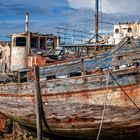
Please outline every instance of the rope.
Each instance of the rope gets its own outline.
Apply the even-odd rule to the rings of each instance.
[[[137,105],[130,97],[126,92],[117,81],[114,76],[113,76],[111,72],[109,72],[109,73],[112,78],[123,92],[128,98],[132,103],[138,110],[139,112],[140,110],[140,109]]]
[[[45,115],[42,103],[42,98],[41,101],[41,110],[42,116],[42,120],[45,126],[48,130],[48,131],[52,133],[52,131],[49,126],[46,119],[45,120]]]
[[[101,132],[102,127],[105,114],[106,106],[108,93],[109,79],[109,75],[110,75],[108,71],[107,81],[106,90],[105,99],[104,106],[102,114],[101,122],[99,127],[98,134],[96,140],[99,140]]]
[[[137,105],[130,97],[126,92],[117,81],[110,71],[108,69],[108,73],[107,84],[106,90],[107,94],[105,96],[104,108],[103,109],[101,121],[99,128],[98,133],[96,140],[99,140],[101,132],[102,127],[105,114],[106,106],[108,92],[109,78],[110,75],[115,82],[116,82],[119,87],[124,93],[132,103],[138,110],[139,112],[140,110],[140,109]]]

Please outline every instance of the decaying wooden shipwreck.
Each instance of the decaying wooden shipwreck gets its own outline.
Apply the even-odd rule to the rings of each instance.
[[[43,132],[49,136],[54,138],[55,137],[62,139],[95,139],[138,139],[140,138],[140,69],[139,64],[140,62],[140,23],[122,23],[114,26],[114,35],[108,39],[113,40],[112,49],[102,54],[97,54],[91,59],[86,58],[86,59],[67,60],[51,64],[46,64],[46,59],[43,59],[40,54],[47,49],[46,42],[47,38],[55,40],[56,38],[56,46],[59,46],[59,40],[57,37],[50,35],[41,35],[37,33],[32,33],[28,32],[28,21],[27,23],[27,29],[25,33],[11,35],[12,39],[11,44],[7,43],[1,43],[0,48],[0,68],[1,72],[0,79],[0,112],[7,117],[27,128],[36,131],[35,92],[35,88],[33,70],[33,66],[39,66],[40,80],[41,98],[40,103],[42,107],[43,122]],[[37,54],[34,56],[29,54],[35,53]]]
[[[40,83],[41,92],[42,98],[41,103],[43,107],[43,113],[49,127],[43,126],[43,131],[50,135],[60,137],[64,136],[70,139],[78,138],[85,139],[95,139],[102,123],[102,127],[100,135],[100,139],[108,139],[108,137],[111,139],[128,139],[139,138],[140,125],[139,121],[140,117],[140,110],[139,95],[140,91],[139,86],[139,82],[140,70],[138,66],[140,58],[139,52],[139,45],[136,45],[134,40],[134,47],[130,42],[126,45],[121,48],[116,48],[106,56],[101,55],[97,57],[95,61],[110,58],[116,58],[118,59],[111,61],[115,64],[110,65],[110,69],[106,69],[103,67],[97,70],[92,70],[88,71],[83,65],[83,62],[79,60],[75,61],[75,67],[73,63],[69,62],[62,64],[56,64],[51,66],[45,67],[40,67],[40,76],[42,76]],[[0,107],[1,113],[22,125],[33,130],[37,129],[36,128],[35,97],[35,93],[34,82],[27,78],[27,82],[9,82],[0,84]],[[53,75],[58,71],[68,74],[74,67],[76,69],[80,69],[81,76],[63,78],[59,79],[49,79],[46,77]],[[54,71],[50,69],[57,65],[56,69]],[[132,54],[129,56],[128,52]]]

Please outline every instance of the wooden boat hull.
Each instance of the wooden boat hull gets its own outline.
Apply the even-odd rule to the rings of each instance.
[[[103,86],[97,86],[95,89],[94,85],[87,87],[87,83],[92,79],[97,80],[95,75],[89,75],[91,76],[80,77],[71,79],[57,80],[53,80],[49,81],[41,82],[42,100],[43,108],[46,120],[51,130],[51,132],[44,125],[43,128],[44,132],[51,133],[56,135],[69,137],[71,139],[75,138],[88,139],[93,139],[97,137],[97,135],[101,121],[103,109],[106,100],[106,107],[100,139],[118,139],[139,138],[140,124],[140,112],[134,105],[117,85],[113,85],[111,80],[110,86],[107,88],[102,79]],[[1,84],[0,89],[0,111],[5,115],[25,126],[36,130],[36,122],[34,88],[34,83],[30,82],[31,83],[15,83]],[[126,91],[129,96],[135,103],[140,108],[140,86],[137,80],[135,84],[134,81],[127,80],[130,82],[121,86]],[[77,84],[77,88],[76,90],[73,83]],[[104,77],[104,75],[98,76],[96,77]],[[128,73],[125,70],[124,73]],[[69,86],[67,85],[69,82]],[[83,86],[82,88],[81,83]],[[84,81],[84,83],[81,82]]]

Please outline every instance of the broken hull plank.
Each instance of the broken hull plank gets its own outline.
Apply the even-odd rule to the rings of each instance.
[[[78,78],[74,78],[62,80],[41,81],[42,99],[43,106],[45,117],[52,132],[59,135],[70,136],[75,138],[92,139],[96,137],[101,121],[102,113],[105,100],[107,94],[107,102],[104,120],[102,129],[101,134],[101,138],[111,137],[113,138],[120,135],[124,137],[128,135],[132,135],[136,134],[139,135],[140,127],[140,113],[137,109],[117,85],[116,86],[110,78],[110,83],[109,87],[108,94],[106,88],[105,79],[105,75],[100,74],[98,75],[82,76]],[[34,83],[9,83],[0,85],[0,112],[9,117],[23,125],[27,126],[33,129],[36,129],[35,108]],[[140,107],[140,86],[136,79],[136,75],[131,76],[129,75],[128,81],[123,83],[122,87],[127,93],[134,102]],[[119,75],[127,74],[132,73],[132,69],[127,71],[121,72],[118,71]],[[89,85],[92,80],[94,84],[98,81],[97,87]],[[117,79],[121,84],[121,79],[123,81],[125,76]],[[45,126],[43,126],[44,132],[48,131]],[[139,74],[137,69],[133,71]],[[65,90],[62,88],[65,83]],[[133,80],[129,80],[130,76]],[[74,87],[76,83],[76,88],[71,88]]]
[[[85,96],[81,95],[80,93],[76,93],[66,96],[62,94],[60,98],[59,94],[59,101],[57,97],[43,97],[43,106],[45,113],[46,118],[50,127],[53,132],[64,135],[70,135],[76,137],[83,137],[83,138],[87,137],[92,138],[96,136],[99,126],[101,118],[103,107],[104,100],[96,97],[101,91],[95,91],[93,96],[90,92]],[[126,129],[130,128],[134,128],[133,132],[137,132],[140,124],[139,121],[139,117],[140,113],[133,107],[128,99],[124,95],[124,98],[119,98],[114,101],[111,97],[108,100],[108,105],[106,111],[102,132],[102,136],[112,136],[120,134],[124,131],[127,131],[122,134],[129,134],[129,130]],[[1,111],[10,117],[14,119],[20,123],[31,127],[35,129],[35,123],[34,100],[34,96],[30,97],[25,96],[21,96],[13,98],[13,96],[3,97],[0,98],[1,106]],[[117,91],[117,95],[120,92],[120,96],[122,96],[122,91]],[[1,99],[8,103],[3,105]],[[103,95],[103,90],[101,92]],[[136,97],[138,100],[140,99]],[[138,128],[136,129],[136,125]],[[130,129],[130,133],[132,130]],[[118,104],[121,103],[122,105]],[[120,131],[115,131],[118,130]]]

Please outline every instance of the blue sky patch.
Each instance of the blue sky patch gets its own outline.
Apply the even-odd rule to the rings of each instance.
[[[25,29],[25,15],[26,11],[29,11],[30,15],[30,31],[45,33],[43,32],[52,33],[56,33],[56,26],[73,25],[75,25],[87,22],[92,24],[90,25],[94,27],[94,4],[95,0],[12,0],[8,1],[2,0],[0,2],[0,40],[6,40],[5,36],[12,33],[23,32]],[[121,21],[124,22],[135,21],[139,19],[140,18],[139,14],[140,10],[139,5],[139,0],[132,0],[134,1],[128,0],[117,0],[119,1],[113,0],[109,0],[111,1],[104,0],[102,4],[102,8],[103,14],[102,12],[103,21],[117,23]],[[130,6],[132,8],[127,8]],[[117,6],[120,5],[122,6]]]

